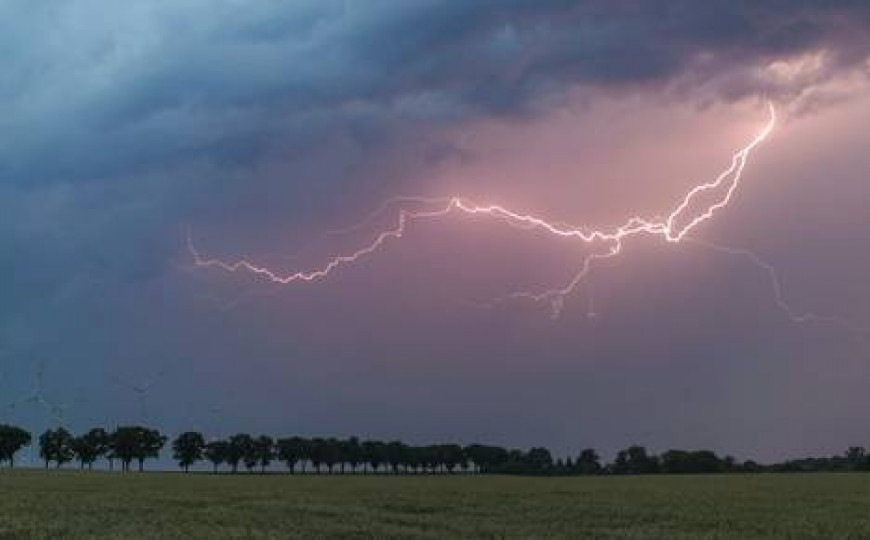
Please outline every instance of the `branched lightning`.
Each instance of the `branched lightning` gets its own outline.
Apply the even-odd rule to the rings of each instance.
[[[753,251],[747,249],[725,246],[693,238],[687,238],[686,241],[713,251],[729,255],[742,257],[766,273],[772,292],[774,301],[787,317],[791,321],[798,324],[812,322],[827,323],[837,325],[856,334],[867,334],[866,329],[861,327],[846,319],[841,317],[798,311],[786,300],[781,280],[775,267]]]
[[[196,248],[189,233],[188,247],[196,266],[220,269],[229,272],[248,272],[268,282],[285,285],[300,281],[309,282],[320,280],[339,268],[357,261],[379,250],[387,241],[402,238],[411,222],[438,218],[455,213],[493,218],[524,230],[537,230],[595,248],[584,257],[577,272],[563,285],[536,292],[518,291],[495,299],[492,303],[515,299],[526,299],[549,302],[554,317],[560,314],[565,297],[585,281],[597,261],[618,256],[622,251],[625,239],[637,236],[659,237],[670,243],[679,243],[689,240],[688,234],[728,205],[740,184],[750,155],[772,132],[776,124],[776,110],[768,103],[769,119],[748,144],[733,154],[729,166],[712,180],[694,187],[680,199],[666,216],[652,219],[633,216],[614,229],[592,229],[548,220],[528,214],[514,211],[499,205],[480,205],[462,197],[439,198],[399,197],[389,200],[359,224],[326,234],[342,234],[360,229],[393,206],[400,206],[393,226],[378,233],[370,243],[352,252],[335,256],[321,267],[312,270],[282,273],[244,259],[229,262],[215,258],[204,257]],[[718,251],[745,257],[769,272],[778,304],[794,322],[821,321],[843,323],[839,318],[795,313],[783,299],[780,283],[773,268],[751,252],[707,244]]]

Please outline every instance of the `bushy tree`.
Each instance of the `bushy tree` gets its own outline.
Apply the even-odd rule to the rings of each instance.
[[[73,442],[74,438],[71,433],[62,427],[53,430],[50,429],[44,432],[39,438],[40,454],[45,463],[46,470],[51,462],[55,462],[57,469],[74,458]]]
[[[285,464],[292,475],[295,471],[296,464],[307,459],[306,451],[307,445],[305,440],[299,436],[279,439],[276,444],[277,448],[277,458]]]
[[[122,463],[122,470],[129,471],[130,465],[135,458],[138,463],[140,473],[144,470],[144,463],[146,459],[158,457],[160,451],[168,439],[157,430],[141,426],[125,426],[117,428],[111,437],[111,451]]]
[[[349,464],[352,473],[356,473],[359,466],[363,461],[363,451],[358,437],[352,436],[344,444],[344,449],[345,461]]]
[[[321,451],[321,459],[324,465],[326,465],[329,474],[332,474],[335,465],[342,461],[342,442],[335,438],[328,438],[323,441]]]
[[[385,444],[380,441],[367,440],[361,444],[363,458],[364,462],[368,464],[375,473],[377,473],[380,466],[386,462],[385,449]]]
[[[266,467],[270,465],[275,456],[275,445],[273,440],[270,436],[264,435],[260,435],[254,442],[254,451],[257,463],[259,464],[261,472],[264,472]]]
[[[239,462],[245,461],[246,467],[250,462],[250,469],[256,464],[256,458],[254,455],[254,442],[252,437],[248,434],[241,433],[231,436],[228,442],[226,461],[231,467],[232,472],[237,473]]]
[[[322,465],[324,461],[324,457],[326,441],[322,438],[312,438],[308,444],[308,457],[317,474],[320,474]]]
[[[578,474],[585,475],[599,474],[602,470],[599,456],[595,450],[591,448],[586,448],[581,451],[575,463],[575,469]]]
[[[392,441],[385,446],[385,460],[389,465],[394,474],[398,474],[400,466],[408,462],[408,446],[399,441]]]
[[[186,432],[179,435],[172,443],[173,457],[185,472],[189,472],[189,467],[198,461],[202,460],[205,447],[205,441],[203,435],[198,432]]]
[[[723,472],[726,468],[725,461],[717,457],[715,453],[706,450],[692,451],[677,450],[671,449],[661,455],[660,462],[661,471],[670,474],[681,474],[688,473],[690,474]]]
[[[466,457],[471,460],[481,473],[486,473],[495,472],[508,461],[508,451],[501,447],[477,444],[469,445],[465,450]]]
[[[553,464],[553,460],[551,454],[548,449],[541,447],[535,447],[530,449],[525,460],[533,472],[546,472]]]
[[[648,454],[646,448],[636,445],[618,452],[617,457],[613,465],[613,472],[617,474],[647,474],[659,472],[659,464],[657,458]]]
[[[212,463],[213,468],[213,472],[218,473],[218,467],[223,463],[228,462],[229,448],[230,446],[228,442],[223,440],[217,440],[206,443],[203,453],[205,459]]]
[[[4,462],[8,462],[11,469],[14,467],[14,460],[15,454],[23,448],[31,443],[32,438],[30,433],[23,429],[18,427],[4,424],[0,424],[0,466]]]
[[[870,469],[870,456],[863,447],[854,446],[848,448],[845,454],[846,461],[850,470],[861,471]]]
[[[86,433],[76,438],[72,442],[72,448],[76,458],[79,461],[81,469],[87,466],[91,470],[94,462],[107,452],[109,441],[109,436],[105,429],[101,428],[93,428]]]

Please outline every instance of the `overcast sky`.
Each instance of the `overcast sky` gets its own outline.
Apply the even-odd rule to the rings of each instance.
[[[698,240],[751,250],[777,269],[784,298],[795,312],[839,316],[858,328],[870,328],[870,195],[867,127],[870,123],[870,4],[861,0],[485,1],[10,1],[0,3],[0,394],[5,419],[41,431],[59,414],[26,399],[38,389],[75,431],[99,424],[150,422],[173,432],[196,427],[215,437],[239,430],[290,433],[549,446],[558,454],[593,445],[608,454],[625,445],[704,448],[765,460],[870,444],[867,416],[870,352],[868,336],[835,323],[794,323],[779,305],[768,272],[747,258],[655,238],[631,239],[620,257],[600,264],[553,320],[549,306],[516,300],[485,310],[476,304],[518,289],[541,290],[570,280],[584,254],[574,244],[493,221],[455,216],[413,224],[404,237],[355,265],[346,265],[319,282],[275,286],[249,275],[195,267],[186,246],[188,232],[201,252],[232,260],[243,256],[281,271],[317,269],[333,256],[365,245],[397,216],[395,206],[343,235],[323,234],[362,221],[391,196],[461,196],[587,227],[614,227],[632,215],[666,214],[691,185],[714,178],[767,121],[766,101],[775,103],[781,119],[771,137],[753,154],[732,203],[693,233]]]

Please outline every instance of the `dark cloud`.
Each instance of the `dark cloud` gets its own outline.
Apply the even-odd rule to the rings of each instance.
[[[468,114],[491,114],[523,109],[539,99],[579,84],[598,86],[664,83],[694,70],[713,79],[756,69],[760,63],[819,49],[827,50],[837,68],[846,68],[867,59],[870,10],[863,2],[774,1],[770,2],[568,2],[558,0],[539,2],[383,2],[368,5],[342,2],[295,3],[291,6],[264,2],[245,5],[229,2],[216,5],[157,3],[146,7],[108,8],[98,2],[42,3],[39,8],[7,3],[3,20],[7,62],[2,82],[4,133],[11,133],[1,155],[7,182],[38,178],[81,179],[196,158],[256,160],[274,139],[303,132],[315,138],[323,122],[351,123],[371,120],[357,117],[352,110],[364,104],[387,117],[453,121]],[[740,93],[778,90],[746,87]]]

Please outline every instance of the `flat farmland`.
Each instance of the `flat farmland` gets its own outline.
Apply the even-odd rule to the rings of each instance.
[[[620,538],[870,538],[870,474],[793,474],[540,478],[493,476],[416,477],[358,476],[223,475],[167,473],[124,474],[100,472],[0,470],[0,538],[260,538],[313,537],[382,538],[504,538],[571,537]]]

